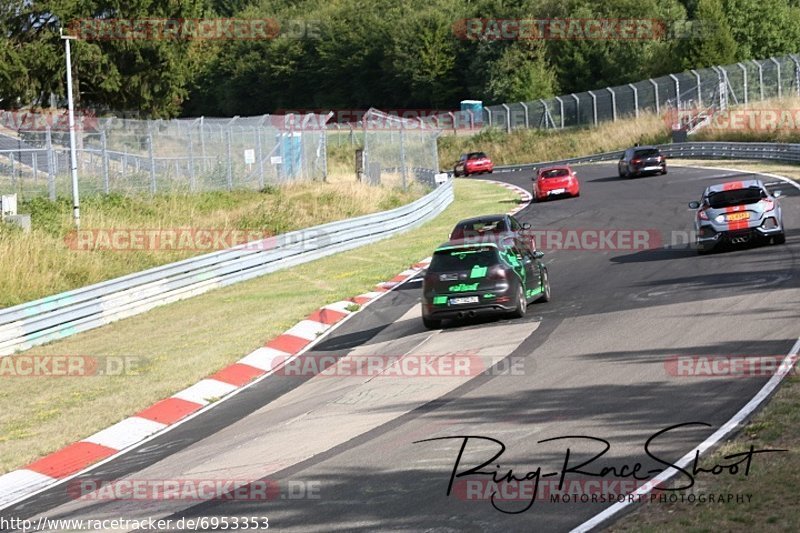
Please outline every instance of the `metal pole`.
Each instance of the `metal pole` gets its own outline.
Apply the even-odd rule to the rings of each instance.
[[[62,31],[61,38],[65,41],[66,55],[68,114],[70,149],[70,160],[73,200],[73,218],[76,228],[80,229],[80,209],[76,146],[75,129],[74,109],[73,98],[71,55],[70,41],[76,37],[68,36],[64,36]]]
[[[800,96],[800,63],[797,58],[794,54],[790,54],[789,57],[793,62],[795,66],[795,88],[798,96]]]
[[[781,83],[781,70],[780,63],[773,57],[774,58],[770,58],[770,61],[774,63],[776,65],[777,71],[777,95],[780,100],[782,98]]]
[[[596,127],[598,123],[597,106],[596,96],[593,91],[588,91],[588,93],[591,97],[592,99],[593,117],[593,122]]]
[[[647,80],[652,84],[654,88],[655,104],[656,114],[660,114],[659,93],[657,82],[652,79]]]
[[[405,141],[405,137],[403,128],[403,124],[401,121],[400,126],[400,146],[401,154],[402,180],[402,185],[404,190],[408,189],[407,188],[407,168],[406,164]]]
[[[48,172],[48,194],[50,201],[56,201],[56,194],[54,166],[54,160],[55,158],[53,152],[51,132],[49,124],[46,128],[46,140]]]
[[[574,93],[570,95],[574,98],[576,105],[576,125],[580,124],[580,102],[578,97],[577,97]]]
[[[612,120],[615,122],[617,119],[616,98],[616,96],[614,90],[610,87],[607,88],[611,95],[612,107]]]
[[[634,105],[635,117],[639,118],[639,108],[638,93],[638,89],[631,83],[627,85],[632,89],[633,93]]]
[[[763,101],[764,99],[763,72],[763,68],[760,62],[756,60],[751,61],[757,66],[759,74],[759,88],[760,100]]]
[[[231,131],[229,126],[226,131],[227,143],[227,181],[228,191],[232,190],[233,186],[232,167],[232,146]]]
[[[109,171],[109,163],[107,151],[107,139],[105,130],[101,130],[101,141],[102,163],[102,167],[104,187],[104,192],[107,196],[110,192]]]
[[[560,124],[561,124],[560,128],[564,130],[565,124],[564,107],[564,103],[562,99],[559,97],[555,97],[555,99],[559,102],[560,116]]]
[[[698,104],[698,108],[702,108],[702,99],[701,82],[701,78],[698,72],[693,68],[690,72],[691,72],[695,75],[696,81],[696,89]]]
[[[676,108],[680,109],[680,103],[681,105],[680,96],[680,86],[678,78],[673,74],[670,74],[669,77],[673,80],[675,84],[676,100]]]
[[[189,188],[191,192],[194,192],[196,188],[196,180],[194,160],[194,152],[192,136],[192,127],[190,126],[187,132],[188,134],[188,141],[189,159],[188,163],[189,171]]]
[[[201,151],[201,155],[203,166],[204,171],[208,171],[208,163],[206,151],[204,128],[204,118],[202,115],[200,118],[200,131]]]
[[[529,109],[526,103],[522,102],[519,103],[523,106],[524,112],[524,124],[526,129],[530,128],[529,127]]]
[[[748,103],[748,88],[747,71],[746,66],[741,63],[736,63],[742,71],[743,77],[743,102],[746,106]]]
[[[508,105],[506,104],[501,104],[504,109],[506,113],[506,132],[509,133],[511,132],[511,118],[510,109]]]
[[[151,191],[151,194],[155,194],[157,191],[156,174],[153,142],[152,127],[148,125],[148,145],[149,169],[151,185],[150,187]],[[138,157],[137,159],[137,171],[138,169]]]
[[[259,126],[256,130],[256,155],[258,159],[259,173],[259,188],[263,189],[265,185],[264,165],[263,163],[262,144],[261,129]]]

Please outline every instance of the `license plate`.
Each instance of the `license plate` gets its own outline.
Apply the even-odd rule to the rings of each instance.
[[[747,212],[741,212],[737,213],[733,213],[726,216],[728,221],[733,221],[744,220],[749,219],[749,213]]]
[[[653,170],[661,170],[661,167],[659,166],[649,166],[644,168],[648,171]]]
[[[558,189],[554,189],[549,192],[549,194],[555,195],[558,194],[564,194],[566,191],[566,189],[562,188]]]
[[[476,296],[472,296],[468,297],[458,297],[449,299],[450,304],[458,305],[461,304],[477,303],[480,299]]]

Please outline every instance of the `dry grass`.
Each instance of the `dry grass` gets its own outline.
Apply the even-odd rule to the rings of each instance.
[[[451,168],[461,153],[476,150],[484,151],[494,160],[495,164],[513,164],[552,160],[581,156],[626,148],[636,143],[647,144],[668,142],[670,133],[667,123],[659,116],[653,113],[642,113],[638,119],[631,118],[612,122],[603,123],[596,127],[572,128],[565,130],[514,130],[509,134],[496,130],[486,130],[471,137],[455,136],[442,136],[439,140],[440,168]]]
[[[373,187],[353,182],[329,183],[312,182],[294,184],[257,191],[216,192],[193,195],[165,195],[153,197],[87,197],[82,204],[82,230],[103,229],[152,229],[193,228],[227,230],[255,230],[269,234],[276,234],[400,206],[420,196],[423,192],[422,187],[413,187],[407,192],[387,186]],[[64,198],[53,204],[40,198],[20,202],[19,212],[32,214],[33,231],[28,234],[0,224],[0,306],[9,306],[171,262],[204,252],[163,250],[131,251],[98,250],[84,251],[70,249],[65,240],[72,229],[70,202]]]
[[[78,354],[98,356],[130,356],[143,358],[139,373],[115,377],[25,378],[0,377],[0,473],[20,467],[67,444],[86,437],[192,384],[240,358],[294,324],[320,306],[368,291],[377,283],[390,278],[418,260],[430,255],[435,246],[445,239],[457,220],[477,214],[508,211],[518,200],[517,195],[501,187],[476,181],[458,181],[456,185],[456,202],[434,221],[400,236],[168,305],[119,322],[30,350],[29,354]]]
[[[763,162],[759,161],[726,159],[727,160],[675,159],[670,159],[670,165],[695,166],[704,166],[720,168],[730,168],[744,171],[772,173],[800,181],[800,166],[784,163]]]
[[[760,142],[788,142],[795,143],[800,142],[800,98],[796,97],[772,99],[761,102],[754,102],[747,105],[732,106],[731,110],[736,113],[745,110],[775,111],[774,115],[777,119],[775,127],[771,127],[769,121],[770,115],[766,113],[754,113],[752,121],[748,120],[750,115],[745,113],[737,115],[748,118],[739,123],[724,114],[713,126],[702,129],[692,136],[692,140],[705,141]]]

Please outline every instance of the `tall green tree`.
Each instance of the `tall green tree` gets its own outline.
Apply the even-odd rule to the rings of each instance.
[[[737,55],[737,44],[732,35],[730,26],[726,17],[721,0],[698,0],[696,12],[696,28],[683,43],[681,52],[684,69],[704,68],[712,66],[729,64],[735,62]]]

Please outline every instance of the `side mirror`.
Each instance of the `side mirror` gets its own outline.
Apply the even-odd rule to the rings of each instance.
[[[522,225],[522,229],[524,230],[528,230],[531,229],[531,224],[526,222],[525,221]]]
[[[782,192],[781,190],[777,190],[772,193],[773,197],[778,198],[782,196]]]
[[[540,259],[544,257],[544,252],[538,250],[533,252],[533,257],[537,259]]]
[[[693,202],[689,202],[688,206],[692,209],[699,209],[700,205],[700,203],[696,201],[691,201]]]

